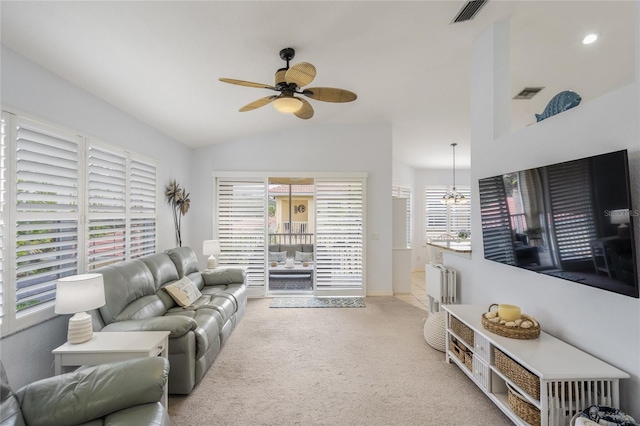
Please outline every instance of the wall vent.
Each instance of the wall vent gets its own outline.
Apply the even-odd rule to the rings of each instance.
[[[525,87],[522,91],[517,94],[513,99],[525,99],[527,100],[532,98],[543,89],[545,88],[543,87]]]
[[[489,0],[470,0],[465,3],[454,19],[451,23],[455,23],[468,21],[473,19],[480,10]]]

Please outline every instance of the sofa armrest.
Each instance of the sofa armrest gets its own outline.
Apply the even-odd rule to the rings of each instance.
[[[105,332],[136,331],[170,331],[169,337],[173,338],[182,336],[188,332],[197,329],[197,324],[195,320],[185,316],[173,315],[171,316],[153,317],[148,319],[120,321],[114,322],[104,327],[101,331]]]
[[[22,412],[27,424],[31,426],[44,426],[56,424],[80,424],[100,418],[117,411],[139,405],[161,401],[168,378],[169,364],[167,359],[160,357],[149,357],[91,367],[75,372],[52,377],[27,385],[16,392],[16,397],[20,403]]]
[[[240,268],[225,268],[223,269],[215,269],[202,272],[203,279],[205,285],[218,285],[239,284],[243,284],[245,281],[245,270]]]

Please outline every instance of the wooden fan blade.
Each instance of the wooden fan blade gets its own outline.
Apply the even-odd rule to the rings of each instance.
[[[239,111],[241,112],[245,112],[257,109],[270,103],[278,97],[276,96],[269,96],[257,100],[250,103],[242,107]]]
[[[339,103],[349,102],[353,101],[357,99],[357,95],[354,93],[347,90],[343,89],[324,87],[315,87],[303,90],[302,94],[313,99],[321,101]]]
[[[316,69],[311,63],[299,63],[292,67],[286,72],[285,77],[285,81],[288,83],[293,83],[300,87],[305,86],[311,83],[314,79],[316,75]]]
[[[297,111],[293,113],[299,118],[304,119],[309,119],[314,116],[314,111],[310,103],[304,99],[296,97],[302,102],[303,106]]]
[[[273,86],[265,84],[251,82],[240,80],[225,78],[219,78],[220,81],[227,83],[244,86],[248,87],[263,88],[274,90],[276,90],[277,89]]]

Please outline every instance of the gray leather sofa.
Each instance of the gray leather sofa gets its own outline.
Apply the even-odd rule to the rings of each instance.
[[[166,407],[161,404],[169,371],[169,362],[161,357],[135,359],[111,364],[105,364],[41,380],[22,387],[14,394],[9,385],[4,367],[0,364],[0,392],[1,396],[0,426],[26,426],[79,425],[91,426],[106,425],[138,426],[142,425],[159,426],[169,426],[169,418]]]
[[[202,273],[198,269],[197,258],[193,250],[187,247],[180,247],[130,261],[119,262],[93,271],[103,274],[106,304],[92,313],[95,331],[169,331],[169,359],[171,366],[168,389],[171,394],[188,394],[208,370],[233,329],[245,312],[246,302],[245,274],[243,269],[219,269]],[[163,288],[185,276],[189,277],[203,295],[190,306],[185,308],[178,305]]]

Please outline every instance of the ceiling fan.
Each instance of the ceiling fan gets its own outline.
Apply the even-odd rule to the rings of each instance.
[[[286,61],[286,68],[281,68],[275,72],[275,85],[271,85],[226,78],[219,78],[222,82],[244,86],[269,89],[281,93],[262,98],[252,102],[240,108],[240,112],[250,111],[272,103],[277,110],[286,113],[292,113],[302,119],[309,119],[314,115],[314,111],[310,103],[303,98],[294,95],[303,95],[312,99],[328,102],[341,103],[354,101],[358,96],[354,93],[344,89],[325,87],[302,88],[314,80],[316,73],[316,69],[312,64],[304,62],[289,67],[289,61],[295,57],[295,50],[291,47],[280,50],[280,58]]]

